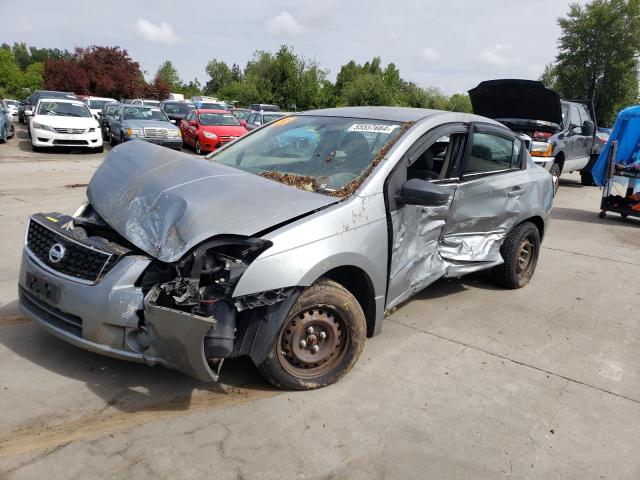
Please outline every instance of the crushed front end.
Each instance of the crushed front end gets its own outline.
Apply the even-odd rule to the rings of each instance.
[[[157,363],[190,375],[202,381],[216,381],[224,358],[250,353],[256,342],[245,338],[247,331],[257,333],[247,326],[256,318],[266,319],[272,306],[291,296],[294,289],[283,289],[250,297],[232,298],[233,288],[249,264],[271,244],[265,240],[234,235],[216,237],[194,248],[176,263],[163,263],[141,250],[111,229],[89,205],[72,217],[55,213],[33,215],[28,222],[19,280],[19,301],[23,312],[51,333],[74,345],[112,357],[152,365]]]

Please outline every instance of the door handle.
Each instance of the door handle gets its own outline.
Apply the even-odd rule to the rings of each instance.
[[[508,192],[508,196],[512,198],[518,197],[526,191],[526,189],[519,187],[514,187],[513,189]]]

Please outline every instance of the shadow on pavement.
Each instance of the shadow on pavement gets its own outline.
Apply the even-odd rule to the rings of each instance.
[[[225,361],[219,383],[203,383],[185,375],[159,366],[152,367],[109,358],[83,350],[66,343],[41,329],[32,321],[26,320],[17,324],[0,325],[0,343],[20,357],[54,373],[84,383],[88,389],[104,400],[105,408],[112,407],[124,412],[133,413],[148,411],[180,411],[189,409],[195,392],[213,395],[210,403],[215,404],[217,400],[222,400],[229,395],[227,387],[242,387],[242,390],[253,390],[261,392],[275,391],[273,387],[261,377],[257,369],[248,357]]]
[[[570,208],[558,207],[554,207],[552,213],[552,220],[574,221],[606,225],[624,226],[632,228],[636,228],[640,226],[640,218],[629,217],[625,218],[616,213],[608,212],[606,218],[599,218],[598,213],[599,215],[600,210],[592,211]]]

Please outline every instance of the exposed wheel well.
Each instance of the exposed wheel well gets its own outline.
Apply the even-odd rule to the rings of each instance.
[[[365,315],[367,327],[367,337],[372,337],[375,323],[375,295],[373,285],[367,273],[355,266],[342,266],[333,269],[327,272],[322,276],[335,281],[345,287],[356,299],[359,303]]]
[[[534,216],[524,220],[517,225],[519,225],[526,222],[530,222],[534,224],[537,228],[540,236],[540,239],[542,239],[544,235],[544,227],[545,229],[544,221],[541,217],[537,216]]]
[[[564,165],[565,155],[564,157],[564,152],[558,152],[555,157],[555,163],[557,163],[559,165],[561,172],[562,173]]]

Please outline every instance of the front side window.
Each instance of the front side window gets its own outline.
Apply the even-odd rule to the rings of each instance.
[[[127,107],[123,111],[123,120],[150,120],[163,121],[170,122],[167,116],[158,108]]]
[[[91,112],[85,104],[81,102],[65,102],[47,101],[45,102],[41,102],[38,108],[37,115],[61,116],[78,117],[92,117]]]
[[[264,114],[263,117],[263,121],[265,124],[273,121],[283,117],[284,115]]]
[[[454,133],[441,136],[421,153],[417,151],[417,156],[407,169],[407,179],[418,178],[425,180],[440,180],[449,178],[449,173],[455,160],[464,150],[466,134],[460,133]]]
[[[195,105],[186,103],[166,103],[163,107],[164,111],[169,114],[186,114],[189,110],[195,109]]]
[[[371,170],[378,155],[385,146],[395,142],[403,130],[401,123],[391,121],[305,115],[282,118],[217,152],[212,158],[216,162],[312,191],[340,196],[352,193]]]
[[[516,142],[512,139],[497,135],[485,133],[474,133],[472,143],[471,152],[464,170],[464,174],[484,173],[509,169],[514,167],[515,158],[519,159],[520,151],[520,142]],[[517,147],[514,145],[518,143]]]
[[[570,124],[573,126],[574,130],[577,130],[576,126],[581,128],[582,123],[579,115],[578,110],[575,106],[571,106],[570,111]]]

